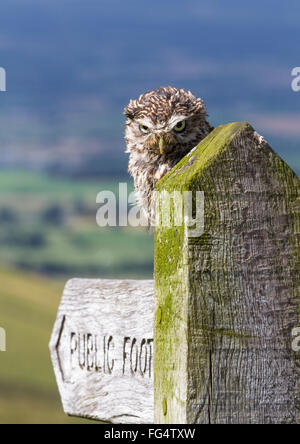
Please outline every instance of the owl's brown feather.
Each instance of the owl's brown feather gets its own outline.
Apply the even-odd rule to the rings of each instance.
[[[142,95],[136,100],[131,100],[124,112],[127,118],[126,125],[126,137],[127,153],[129,153],[129,171],[133,178],[138,197],[138,203],[143,209],[150,225],[154,224],[155,208],[155,191],[157,182],[166,174],[205,137],[214,129],[207,121],[207,112],[203,101],[190,92],[183,89],[178,89],[170,87],[161,87],[153,91],[149,91]]]

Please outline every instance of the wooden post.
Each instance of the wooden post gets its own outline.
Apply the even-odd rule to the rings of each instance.
[[[300,326],[299,272],[300,268],[300,216],[299,179],[285,163],[247,123],[236,123],[217,128],[204,141],[158,184],[157,224],[155,238],[155,297],[156,301],[154,382],[155,398],[154,423],[244,424],[300,423],[300,351],[292,345],[295,333]],[[186,217],[181,225],[175,226],[176,211],[171,212],[171,225],[167,226],[162,215],[167,206],[165,194],[176,191],[204,191],[204,230],[199,231],[198,237],[191,236]]]

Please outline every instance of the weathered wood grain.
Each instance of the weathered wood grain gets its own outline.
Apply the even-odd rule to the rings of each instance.
[[[292,331],[300,326],[299,259],[300,214],[299,179],[285,163],[253,129],[248,123],[220,126],[158,184],[158,191],[203,191],[205,196],[205,220],[204,233],[198,238],[189,237],[188,230],[184,225],[171,228],[163,226],[160,216],[163,205],[158,199],[158,222],[155,237],[155,296],[156,300],[154,381],[155,395],[155,423],[263,424],[300,423],[300,353],[292,349]]]
[[[67,414],[115,423],[153,423],[154,402],[153,397],[153,324],[154,308],[153,281],[130,281],[73,279],[67,283],[59,310],[50,345],[51,355],[64,409]]]

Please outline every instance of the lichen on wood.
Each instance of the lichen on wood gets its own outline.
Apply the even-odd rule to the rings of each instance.
[[[155,234],[155,296],[156,300],[154,382],[155,390],[155,423],[234,423],[255,424],[300,423],[300,383],[299,379],[300,355],[292,349],[292,330],[300,325],[299,271],[300,267],[300,214],[299,179],[289,167],[254,130],[248,123],[234,123],[217,128],[205,139],[166,176],[158,183],[157,192],[192,191],[203,191],[205,196],[205,231],[199,238],[189,238],[184,225],[168,227],[158,224]],[[158,221],[161,208],[158,202]]]

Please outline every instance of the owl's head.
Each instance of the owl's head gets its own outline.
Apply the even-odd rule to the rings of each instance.
[[[136,100],[131,100],[124,112],[127,118],[126,129],[127,152],[136,151],[142,152],[154,156],[175,156],[192,148],[204,138],[208,133],[211,127],[206,120],[207,114],[203,100],[195,96],[192,92],[182,89],[178,89],[170,87],[161,87],[153,91],[149,91],[142,95]]]

